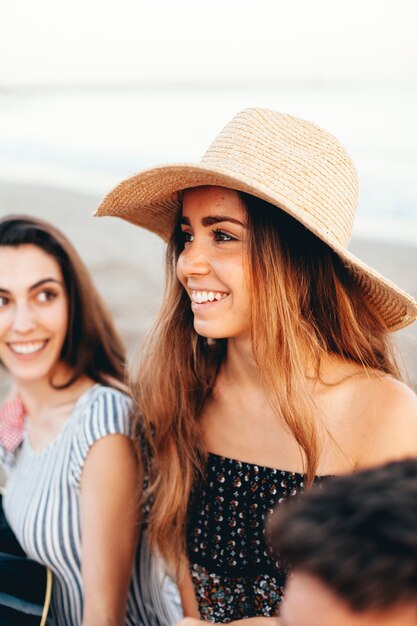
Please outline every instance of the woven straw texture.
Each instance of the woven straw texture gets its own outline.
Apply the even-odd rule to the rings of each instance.
[[[326,131],[311,123],[286,114],[264,109],[248,109],[235,116],[212,143],[199,164],[170,164],[149,169],[123,181],[105,197],[95,214],[117,216],[154,232],[166,240],[170,237],[180,209],[180,190],[203,185],[217,185],[250,193],[282,209],[299,221],[340,255],[369,299],[376,305],[389,329],[395,330],[411,323],[417,316],[417,303],[408,295],[355,257],[347,250],[358,200],[358,179],[352,160],[338,140]]]

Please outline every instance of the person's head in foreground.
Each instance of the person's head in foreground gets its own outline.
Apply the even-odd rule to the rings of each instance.
[[[352,475],[333,478],[321,488],[315,488],[298,499],[277,510],[268,521],[267,532],[270,544],[275,556],[287,564],[291,571],[287,583],[285,597],[280,614],[280,626],[411,626],[417,624],[417,459],[392,463]]]
[[[63,389],[86,377],[103,384],[123,380],[124,370],[124,350],[107,310],[93,284],[89,272],[70,242],[56,227],[38,218],[21,215],[10,215],[0,220],[0,361],[19,386],[45,384]]]

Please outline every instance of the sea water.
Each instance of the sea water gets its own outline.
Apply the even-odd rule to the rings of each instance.
[[[361,193],[354,234],[366,237],[417,244],[417,88],[403,85],[394,89],[383,85],[368,87],[360,84],[344,85],[266,85],[253,84],[195,86],[191,83],[183,85],[152,85],[93,88],[82,87],[9,89],[0,91],[0,184],[28,184],[46,187],[60,187],[102,196],[121,179],[143,168],[166,162],[196,162],[225,123],[239,110],[252,106],[266,107],[293,114],[315,122],[336,135],[349,151],[357,167],[361,183]]]

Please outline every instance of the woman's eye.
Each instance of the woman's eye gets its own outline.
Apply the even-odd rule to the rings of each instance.
[[[8,303],[9,302],[8,298],[4,296],[0,296],[0,307],[5,307]]]
[[[235,241],[236,239],[227,233],[223,231],[219,230],[214,230],[216,231],[213,231],[215,241],[220,242],[226,242]]]
[[[57,293],[53,291],[45,290],[40,292],[39,292],[36,297],[37,301],[41,303],[45,303],[55,299],[57,297]]]
[[[185,244],[193,241],[193,236],[190,232],[182,231],[182,235],[183,243]]]

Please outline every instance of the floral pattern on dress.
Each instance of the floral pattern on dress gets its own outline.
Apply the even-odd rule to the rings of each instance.
[[[191,575],[201,616],[203,620],[225,622],[256,616],[272,616],[277,613],[282,596],[286,573],[279,563],[275,562],[266,543],[264,525],[266,516],[281,502],[299,493],[303,488],[304,475],[239,461],[209,453],[206,468],[206,480],[195,485],[190,501],[187,531],[188,553]]]

